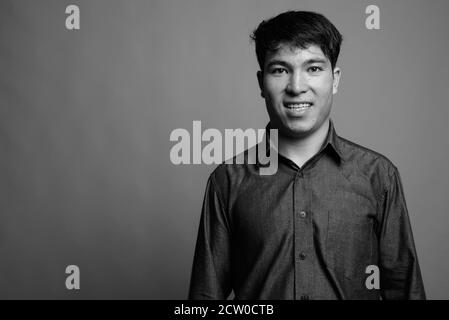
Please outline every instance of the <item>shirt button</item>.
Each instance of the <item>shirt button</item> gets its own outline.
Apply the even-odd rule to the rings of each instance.
[[[301,252],[299,256],[300,260],[305,260],[306,258],[306,254],[302,252],[302,254]]]
[[[301,218],[306,218],[307,214],[305,211],[302,211],[299,213]]]
[[[309,296],[307,295],[301,295],[300,299],[303,300],[309,300]]]

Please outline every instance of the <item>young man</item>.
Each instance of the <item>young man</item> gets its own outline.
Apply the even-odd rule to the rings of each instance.
[[[256,45],[256,54],[261,70],[256,74],[270,119],[269,127],[278,130],[278,171],[272,175],[260,175],[257,167],[261,164],[221,164],[211,175],[207,184],[195,254],[189,295],[190,299],[226,299],[233,289],[236,299],[425,299],[425,294],[400,178],[397,168],[384,156],[340,137],[336,134],[330,115],[333,97],[337,91],[341,73],[336,64],[343,36],[323,15],[311,12],[293,12],[289,11],[261,23],[252,35]],[[380,289],[375,283],[379,274]]]

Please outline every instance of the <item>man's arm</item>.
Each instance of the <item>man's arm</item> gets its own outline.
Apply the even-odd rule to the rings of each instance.
[[[226,299],[230,293],[232,288],[231,281],[231,245],[230,228],[225,211],[216,186],[214,182],[214,175],[212,174],[207,183],[203,204],[193,264],[189,293],[189,299]]]
[[[425,299],[425,293],[411,228],[409,217],[404,196],[399,173],[395,167],[393,172],[389,179],[389,182],[383,195],[383,204],[379,236],[380,286],[382,298],[387,300],[396,299]]]

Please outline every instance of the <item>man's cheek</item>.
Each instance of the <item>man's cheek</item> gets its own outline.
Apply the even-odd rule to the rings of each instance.
[[[319,86],[314,87],[314,89],[315,93],[318,98],[322,97],[325,98],[333,94],[333,84],[328,84],[327,82],[325,85]]]

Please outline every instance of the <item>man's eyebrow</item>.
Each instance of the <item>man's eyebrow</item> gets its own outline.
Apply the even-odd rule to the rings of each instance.
[[[268,68],[274,65],[280,65],[286,67],[290,67],[290,64],[288,62],[281,60],[271,60],[267,65],[266,67]]]
[[[292,66],[287,62],[283,60],[275,59],[270,61],[269,61],[266,67],[267,68],[269,68],[273,66],[274,65],[280,65],[288,68]],[[325,64],[327,63],[327,60],[322,58],[310,58],[303,62],[303,65],[308,65],[316,63],[320,63]]]
[[[307,60],[303,63],[304,65],[316,63],[321,63],[325,64],[327,61],[326,59],[318,58],[312,58]]]

